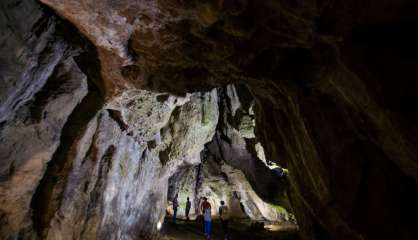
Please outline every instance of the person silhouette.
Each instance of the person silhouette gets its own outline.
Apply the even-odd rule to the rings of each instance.
[[[229,212],[229,208],[226,206],[224,201],[220,201],[221,206],[219,208],[219,210],[218,210],[221,221],[222,231],[223,229],[224,239],[227,240],[228,238],[228,228],[230,215]]]
[[[176,194],[172,202],[173,204],[173,222],[174,226],[176,224],[176,220],[178,207],[178,194]]]
[[[185,209],[186,221],[187,221],[191,220],[189,219],[189,215],[191,207],[191,203],[189,199],[189,197],[187,197],[186,205]]]

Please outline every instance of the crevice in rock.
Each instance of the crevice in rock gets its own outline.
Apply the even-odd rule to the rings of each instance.
[[[107,109],[108,113],[109,111],[109,116],[117,123],[122,131],[126,131],[129,127],[124,121],[122,115],[122,113],[120,111],[111,109]]]
[[[72,168],[72,160],[70,152],[77,139],[84,130],[89,122],[103,106],[104,98],[104,89],[100,73],[100,66],[95,48],[76,28],[69,23],[60,19],[57,28],[57,36],[67,40],[75,47],[81,47],[82,51],[74,59],[78,66],[87,77],[88,83],[88,93],[76,107],[67,120],[61,132],[60,144],[48,164],[45,173],[34,194],[31,202],[33,227],[37,233],[39,237],[42,237],[49,225],[50,221],[59,207],[66,180]],[[46,102],[49,92],[43,92],[41,100]],[[33,110],[36,116],[40,117],[36,106]],[[59,88],[59,83],[55,83],[54,86]]]
[[[42,89],[34,95],[34,100],[28,103],[29,104],[30,118],[28,115],[28,119],[33,123],[40,123],[44,119],[45,119],[48,112],[45,111],[45,106],[51,99],[60,94],[65,92],[65,83],[63,84],[62,80],[57,78],[58,73],[60,65],[60,62],[54,70],[51,75],[47,80]]]
[[[97,50],[95,45],[69,21],[64,18],[57,16],[54,10],[47,6],[42,4],[41,6],[44,12],[48,15],[56,19],[57,24],[56,25],[55,35],[57,39],[63,39],[70,47],[72,51],[73,58],[76,62],[81,71],[88,77],[89,83],[89,87],[91,87],[98,90],[99,95],[104,99],[106,96],[106,92],[104,82],[102,78],[101,71],[101,64],[99,59]]]
[[[33,25],[32,30],[37,37],[40,37],[42,33],[46,31],[48,28],[50,23],[48,18],[41,18]]]
[[[49,163],[45,172],[44,176],[40,182],[32,199],[31,206],[33,210],[32,218],[34,227],[40,237],[48,225],[59,205],[60,197],[58,196],[54,196],[54,189],[57,187],[62,189],[65,185],[64,183],[71,169],[72,161],[69,157],[71,148],[79,135],[101,107],[103,99],[97,90],[92,90],[90,87],[88,94],[74,110],[68,119],[62,130],[60,144]]]
[[[89,201],[86,208],[85,212],[86,216],[81,232],[80,236],[83,236],[88,227],[88,223],[95,213],[96,208],[100,201],[99,200],[102,196],[103,189],[106,182],[106,176],[111,167],[112,163],[112,158],[117,148],[113,145],[110,145],[105,151],[101,159],[94,160],[96,161],[100,161],[100,168],[96,180],[92,189],[89,193]],[[95,154],[91,156],[94,158],[97,155]]]
[[[164,165],[168,162],[170,158],[169,159],[169,154],[171,149],[170,148],[172,147],[168,146],[167,147],[167,148],[159,152],[159,158],[162,164],[163,165]]]

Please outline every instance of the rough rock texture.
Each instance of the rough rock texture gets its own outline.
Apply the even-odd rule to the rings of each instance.
[[[203,160],[203,163],[197,166],[192,167],[188,167],[181,169],[169,179],[169,184],[168,199],[172,200],[175,194],[178,194],[179,206],[177,216],[182,219],[186,219],[185,214],[185,206],[187,197],[189,197],[192,206],[189,215],[190,219],[195,220],[201,213],[199,208],[201,201],[201,197],[206,196],[212,207],[212,214],[213,218],[219,217],[217,212],[221,200],[225,201],[230,209],[231,218],[240,218],[247,217],[247,215],[240,206],[240,200],[236,194],[234,196],[234,190],[226,178],[225,175],[220,168],[221,167],[220,162],[216,162],[212,156],[207,159]],[[171,215],[173,213],[172,206],[170,203],[167,210]],[[249,191],[253,191],[250,187]]]
[[[58,210],[54,215],[50,226],[43,231],[47,239],[154,239],[157,233],[157,223],[164,217],[167,197],[168,178],[181,166],[199,163],[204,144],[212,139],[218,118],[217,94],[215,90],[209,93],[197,93],[180,98],[143,91],[127,92],[111,101],[89,124],[84,133],[71,148],[70,155],[73,160],[73,166],[67,180]]]
[[[245,82],[256,99],[255,112],[257,124],[256,134],[262,142],[267,159],[278,162],[289,169],[293,192],[292,202],[305,239],[363,239],[390,238],[413,239],[418,235],[415,225],[406,219],[413,219],[417,214],[416,199],[418,172],[416,110],[410,103],[417,99],[417,88],[412,76],[417,64],[415,39],[409,33],[416,25],[417,2],[412,0],[396,1],[289,1],[168,1],[148,1],[129,11],[121,11],[127,0],[113,6],[108,1],[99,8],[134,21],[138,16],[138,24],[132,28],[132,36],[124,38],[125,49],[134,49],[133,64],[125,68],[125,77],[159,91],[181,92],[205,88],[234,81]],[[77,11],[70,11],[72,5],[56,1],[45,1],[64,16],[71,12],[74,25],[96,26],[97,21],[77,20]],[[89,13],[91,6],[81,4],[81,8]],[[100,35],[90,33],[91,39],[99,39]],[[116,32],[124,27],[110,27]],[[115,15],[107,14],[111,20]]]
[[[270,170],[274,166],[270,166],[262,152],[263,148],[256,137],[254,132],[256,127],[255,116],[253,111],[254,99],[250,94],[245,86],[239,85],[229,85],[220,92],[220,99],[221,119],[218,124],[217,133],[214,139],[208,146],[209,151],[217,157],[235,168],[240,169],[245,175],[257,193],[265,200],[271,202],[276,202],[285,195],[286,187],[286,182],[278,176],[275,172]],[[282,203],[289,207],[285,199]]]
[[[1,221],[0,235],[3,239],[28,236],[31,231],[31,200],[38,184],[45,172],[47,163],[51,158],[60,143],[61,130],[72,112],[81,101],[87,93],[87,82],[86,77],[80,70],[72,57],[72,51],[63,40],[54,36],[56,25],[53,18],[47,17],[37,4],[31,1],[2,1],[0,10],[0,26],[2,33],[0,40],[0,49],[2,53],[0,59],[0,79],[1,83],[0,94],[0,119],[1,123],[0,138],[0,214]]]
[[[2,182],[0,183],[1,209],[2,213],[6,215],[7,226],[2,226],[6,232],[8,230],[11,235],[21,229],[28,224],[28,216],[30,213],[30,203],[38,182],[39,182],[45,172],[46,164],[51,158],[58,146],[60,141],[60,131],[72,111],[75,107],[87,93],[87,85],[86,78],[71,59],[66,60],[58,65],[46,84],[44,89],[37,93],[33,101],[28,102],[20,108],[14,119],[2,130],[0,139],[1,165],[7,168],[2,169]]]
[[[231,1],[215,0],[202,2],[196,1],[173,1],[167,0],[145,1],[134,1],[126,0],[115,2],[105,1],[98,4],[92,0],[76,1],[42,0],[42,2],[53,8],[59,14],[73,23],[98,47],[101,61],[103,65],[102,72],[108,83],[123,87],[128,84],[143,87],[148,87],[155,90],[169,90],[176,93],[208,86],[214,87],[220,82],[229,82],[246,77],[240,68],[251,66],[252,62],[258,62],[256,56],[271,48],[312,46],[314,26],[312,21],[323,6],[317,6],[313,1],[292,3],[285,1],[249,1],[245,0]]]
[[[400,237],[404,239],[413,239],[416,233],[410,223],[401,224],[406,217],[415,214],[417,210],[412,202],[418,189],[411,169],[415,168],[416,160],[415,148],[396,126],[396,121],[372,100],[363,85],[357,77],[343,68],[342,75],[331,70],[318,76],[323,83],[312,89],[306,88],[297,92],[292,98],[283,95],[274,99],[265,99],[266,93],[258,95],[257,116],[262,116],[259,120],[259,134],[264,137],[263,141],[268,158],[279,156],[280,162],[289,168],[294,189],[294,201],[301,201],[293,208],[306,209],[298,215],[298,219],[307,220],[306,212],[310,212],[316,219],[310,229],[316,233],[306,233],[306,235],[316,235],[320,238],[363,239],[375,239],[387,236]],[[373,226],[389,225],[384,230]],[[326,230],[320,230],[317,220]],[[279,91],[291,92],[287,87]],[[271,115],[271,111],[277,111],[277,115]],[[304,230],[309,231],[309,227],[305,225]],[[272,144],[273,140],[282,144]],[[283,129],[278,126],[288,126]]]
[[[0,239],[32,239],[36,236],[36,232],[32,225],[32,221],[39,224],[39,208],[33,199],[37,198],[39,190],[46,178],[50,178],[50,172],[60,164],[59,157],[68,142],[82,125],[83,119],[88,118],[90,111],[98,111],[95,107],[85,107],[100,105],[102,98],[93,83],[90,74],[91,67],[79,64],[86,60],[79,61],[79,57],[86,57],[86,53],[80,52],[80,47],[88,47],[88,45],[72,45],[76,42],[84,43],[78,32],[73,28],[59,20],[43,9],[33,1],[7,1],[0,2],[0,26],[2,33],[0,40],[0,79],[1,83],[0,94],[1,123],[0,132],[1,151],[0,160]],[[65,35],[74,33],[71,41],[66,41]],[[50,199],[46,198],[39,202],[46,202]],[[54,183],[59,178],[53,178]]]
[[[222,199],[230,209],[231,218],[243,218],[248,217],[253,220],[262,221],[280,222],[291,220],[287,211],[275,204],[269,204],[259,197],[243,173],[239,169],[232,167],[225,163],[222,159],[218,159],[207,151],[202,164],[196,167],[181,169],[175,175],[170,178],[169,199],[173,199],[174,195],[178,193],[178,200],[180,204],[177,215],[180,218],[185,219],[185,208],[186,198],[189,197],[192,203],[192,207],[190,213],[190,218],[195,219],[200,213],[199,206],[201,197],[207,197],[212,207],[212,212],[213,218],[219,218],[218,211]],[[172,215],[172,208],[170,204],[167,210]]]
[[[105,88],[109,103],[119,93],[132,86],[177,94],[205,90],[235,81],[245,84],[255,99],[254,110],[256,125],[255,135],[264,148],[266,164],[273,161],[289,169],[290,179],[289,199],[300,225],[302,239],[417,239],[418,233],[414,219],[417,215],[418,170],[417,113],[415,103],[418,98],[415,73],[418,66],[416,40],[411,31],[416,28],[418,3],[414,0],[352,0],[348,1],[238,0],[179,1],[175,0],[121,1],[102,1],[80,0],[76,1],[42,0],[79,29],[97,48],[99,61],[94,63],[105,80]],[[33,1],[3,0],[1,4],[0,69],[0,110],[1,138],[7,129],[20,122],[27,127],[33,123],[16,120],[45,83],[59,62],[67,62],[61,57],[65,48],[60,39],[50,38],[54,28],[53,17],[46,17]],[[147,144],[147,149],[155,146],[159,161],[167,166],[163,175],[169,177],[182,161],[195,164],[203,143],[188,135],[175,134],[189,127],[176,120],[188,115],[179,108],[171,113],[172,128],[160,130],[161,144],[151,139]],[[55,197],[61,195],[46,189],[64,189],[67,177],[57,186],[43,188],[57,176],[71,175],[72,161],[62,166],[55,160],[68,155],[78,135],[74,134],[62,144],[52,158],[58,167],[50,167],[33,200],[34,218],[45,216],[50,219],[60,205]],[[11,215],[27,223],[30,216],[17,217],[27,215],[29,199],[25,199],[25,207],[16,216],[9,207],[0,213],[2,234],[16,234],[17,228],[10,231]],[[115,107],[109,107],[101,116],[110,116],[109,122],[128,129],[130,125],[123,112]],[[2,157],[0,166],[2,179],[0,184],[8,184],[14,172],[18,173],[19,169],[11,164],[13,159]],[[190,152],[175,148],[169,143],[188,138],[195,145]],[[39,206],[36,200],[49,195],[53,206]],[[140,144],[141,133],[119,130]],[[247,117],[236,129],[248,129],[252,119]],[[85,234],[94,234],[95,226],[94,217]],[[0,197],[5,202],[15,199],[12,193]],[[126,208],[116,205],[117,219]],[[93,107],[93,111],[80,110],[95,116],[100,107]],[[260,192],[247,173],[243,171],[256,191]],[[230,137],[235,134],[221,131],[218,135]],[[24,153],[23,149],[10,147],[5,152],[13,150]],[[103,149],[91,156],[101,156],[107,149]],[[48,223],[35,228],[42,232]],[[241,131],[244,139],[253,135]],[[201,132],[205,137],[197,139],[210,140],[209,135]],[[100,191],[99,200],[105,195],[111,193]],[[59,136],[61,132],[58,127],[54,136]],[[78,64],[85,74],[89,75],[82,65]],[[260,146],[255,143],[249,144],[245,146]],[[64,112],[72,108],[69,103]],[[58,144],[55,140],[48,147]],[[32,192],[37,183],[33,182]],[[43,164],[49,160],[45,156]],[[115,183],[123,182],[115,178]],[[123,200],[115,200],[117,205]],[[98,168],[106,170],[101,164]]]
[[[212,206],[212,214],[218,218],[217,210],[220,205],[220,201],[224,200],[231,209],[233,217],[248,217],[254,220],[282,221],[289,220],[290,215],[284,208],[276,205],[284,205],[287,209],[291,210],[287,197],[287,185],[285,177],[280,177],[273,171],[257,155],[254,144],[256,140],[254,133],[255,124],[254,119],[254,114],[251,110],[254,103],[254,100],[244,86],[238,86],[238,90],[234,85],[229,85],[223,88],[218,89],[219,97],[220,120],[217,125],[217,132],[212,141],[207,144],[202,155],[202,164],[196,167],[187,167],[179,170],[175,175],[170,178],[169,199],[173,198],[175,194],[179,193],[179,201],[183,204],[179,209],[179,217],[184,218],[184,204],[188,196],[193,204],[191,214],[193,219],[199,212],[199,198],[207,197]],[[170,206],[168,211],[173,212]]]
[[[2,38],[1,77],[2,82],[1,103],[2,123],[0,137],[1,146],[0,217],[0,237],[6,239],[22,238],[27,239],[41,238],[52,239],[151,239],[156,237],[158,221],[162,219],[165,213],[168,179],[180,166],[200,164],[200,155],[205,143],[212,140],[218,120],[218,98],[216,90],[210,92],[189,94],[180,97],[137,90],[126,91],[111,98],[103,105],[100,69],[94,49],[65,23],[60,22],[32,1],[10,1],[1,3],[1,26],[6,32]],[[31,24],[22,24],[26,20]]]
[[[38,4],[33,1],[20,1],[6,0],[1,2],[0,25],[2,32],[0,39],[0,48],[2,53],[0,57],[0,70],[2,74],[0,76],[1,85],[0,90],[0,123],[12,118],[14,113],[24,104],[33,98],[36,93],[41,89],[62,57],[66,47],[65,43],[61,41],[50,41],[53,37],[55,30],[55,23],[53,19],[46,16]]]

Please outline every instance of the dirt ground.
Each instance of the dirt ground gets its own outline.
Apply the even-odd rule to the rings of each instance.
[[[291,240],[295,239],[295,234],[298,228],[294,225],[288,224],[273,224],[265,223],[265,229],[255,229],[250,227],[253,221],[246,219],[233,219],[229,225],[229,238],[227,239],[233,240],[237,239],[250,240]],[[179,239],[186,240],[195,240],[204,239],[203,228],[203,223],[200,221],[194,221],[186,222],[182,220],[177,220],[177,224],[173,226],[172,220],[167,218],[163,224],[161,231],[162,240],[175,240]],[[214,220],[213,225],[213,229],[211,239],[214,240],[220,240],[224,239],[221,227],[221,224],[219,220]]]

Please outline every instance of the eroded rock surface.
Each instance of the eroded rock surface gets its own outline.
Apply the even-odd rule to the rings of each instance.
[[[1,210],[6,216],[7,225],[1,228],[11,236],[29,224],[28,219],[30,215],[30,203],[38,183],[44,175],[47,163],[51,158],[60,143],[60,132],[68,117],[76,106],[87,93],[87,85],[86,78],[80,71],[72,59],[67,59],[56,67],[55,72],[49,79],[45,86],[45,89],[36,94],[34,101],[28,102],[20,108],[11,123],[2,129],[0,141],[1,145],[1,163],[4,168],[2,170],[2,181],[0,184]]]
[[[0,77],[1,82],[0,93],[0,123],[12,118],[15,111],[28,101],[32,99],[37,92],[41,89],[62,57],[67,46],[63,41],[50,41],[53,37],[55,30],[55,23],[53,18],[46,16],[39,5],[33,1],[19,1],[7,0],[1,2],[0,28],[3,32],[0,38],[2,55],[0,57],[1,74]]]
[[[203,159],[203,163],[196,167],[189,167],[184,169],[180,169],[175,175],[170,178],[169,199],[173,199],[174,195],[178,193],[178,200],[180,204],[177,215],[180,219],[186,219],[185,214],[185,206],[187,196],[193,204],[190,213],[190,219],[194,219],[201,214],[199,207],[201,202],[201,197],[207,197],[212,207],[212,214],[214,219],[219,217],[218,210],[220,206],[220,200],[224,201],[230,210],[230,216],[233,218],[249,218],[256,221],[267,221],[274,222],[293,221],[292,216],[282,207],[275,204],[265,202],[254,190],[241,170],[230,166],[221,159],[216,159],[216,156],[209,154]],[[171,204],[167,209],[171,215],[173,212]]]
[[[155,231],[144,227],[128,217],[150,220],[150,226],[154,227],[161,212],[151,209],[164,204],[168,178],[182,166],[198,164],[202,146],[216,134],[218,155],[232,167],[240,169],[260,198],[277,200],[276,191],[267,188],[269,180],[250,175],[260,166],[277,164],[289,169],[290,187],[286,195],[301,227],[301,239],[416,239],[418,235],[414,220],[418,213],[416,194],[418,190],[417,113],[414,103],[418,99],[415,72],[418,66],[416,39],[410,32],[417,26],[417,1],[411,0],[293,1],[289,0],[271,1],[241,0],[179,1],[169,0],[139,1],[41,0],[78,28],[98,50],[93,62],[84,62],[67,48],[78,34],[58,38],[55,32],[57,18],[39,7],[35,1],[3,0],[0,4],[0,26],[3,34],[0,38],[0,124],[1,154],[0,211],[1,236],[29,238],[35,234],[31,229],[31,219],[40,219],[35,227],[38,234],[52,238],[63,236],[102,238],[110,233],[112,237],[133,236],[135,230],[148,237],[155,237]],[[229,89],[231,119],[224,119],[224,109],[216,110],[214,102],[221,93],[189,93],[224,86],[231,82],[244,83],[256,102],[244,114],[240,114],[239,92]],[[139,204],[129,193],[143,194],[133,183],[152,181],[162,192],[144,188],[145,192]],[[144,162],[137,176],[123,166],[132,166]],[[105,108],[101,104],[102,98],[97,96],[97,89],[104,90],[107,97]],[[215,129],[218,110],[224,127]],[[151,210],[143,212],[130,209],[138,205]],[[12,184],[12,180],[23,177],[24,184]],[[59,221],[76,225],[71,230]],[[86,67],[93,65],[98,72],[94,74]],[[57,85],[47,83],[63,76]],[[140,109],[135,101],[148,103]],[[155,93],[139,93],[145,88]],[[46,198],[45,206],[37,203]],[[103,226],[115,231],[106,232]],[[86,75],[89,88],[84,85]],[[26,171],[24,166],[35,166]],[[62,194],[70,197],[63,201]],[[105,84],[98,84],[101,77]]]
[[[273,171],[257,155],[254,144],[257,140],[254,133],[255,125],[254,114],[252,110],[254,100],[244,86],[229,85],[223,88],[218,89],[219,97],[220,120],[217,124],[215,136],[206,146],[201,155],[202,164],[195,166],[186,166],[180,169],[170,178],[169,199],[173,199],[175,194],[179,194],[179,200],[182,204],[177,215],[181,218],[185,218],[185,206],[186,198],[189,197],[192,203],[191,218],[193,219],[200,214],[199,205],[202,197],[207,197],[212,207],[212,216],[217,217],[221,199],[231,208],[231,216],[238,218],[249,217],[250,219],[259,221],[264,220],[274,222],[290,221],[292,217],[288,212],[291,208],[286,195],[287,189],[286,177],[280,176]],[[167,208],[172,214],[172,207]],[[285,205],[288,211],[281,206]]]
[[[217,121],[218,111],[216,90],[209,93],[195,93],[182,98],[136,90],[124,94],[108,104],[90,123],[82,137],[73,146],[72,155],[74,156],[73,167],[69,175],[60,206],[53,218],[49,228],[45,229],[47,239],[149,239],[155,238],[157,233],[157,223],[164,218],[167,197],[168,179],[182,165],[199,163],[204,144],[212,139]]]
[[[1,150],[0,157],[0,204],[1,220],[0,233],[1,237],[6,239],[18,236],[31,236],[31,200],[38,184],[45,172],[47,164],[60,144],[61,130],[72,112],[81,101],[87,93],[87,82],[86,77],[81,71],[72,57],[72,51],[62,39],[54,37],[55,25],[54,18],[46,16],[40,6],[31,1],[1,1],[0,23],[2,31],[0,43],[2,53],[0,59],[1,70],[0,117],[2,124],[0,135]]]

